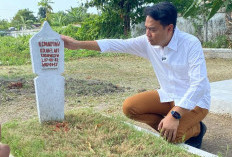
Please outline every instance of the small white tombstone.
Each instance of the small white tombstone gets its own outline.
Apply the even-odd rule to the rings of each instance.
[[[34,80],[35,89],[37,105],[38,114],[40,123],[47,121],[62,121],[64,118],[64,77],[60,75],[64,72],[64,43],[59,34],[53,31],[48,22],[44,22],[42,29],[30,39],[30,50],[33,72],[38,75]]]

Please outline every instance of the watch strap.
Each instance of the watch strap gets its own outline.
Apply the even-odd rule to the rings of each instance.
[[[180,119],[181,117],[181,115],[176,111],[171,111],[172,116],[176,119]]]

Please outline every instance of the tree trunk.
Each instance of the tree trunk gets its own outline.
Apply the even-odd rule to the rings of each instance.
[[[207,22],[205,15],[203,20],[204,30],[204,42],[208,42],[208,20]]]
[[[130,19],[129,15],[125,15],[123,16],[124,28],[124,35],[127,36],[129,35],[130,29]]]
[[[228,38],[230,43],[231,43],[230,47],[232,47],[232,12],[227,12],[225,17],[226,25],[226,35]]]
[[[206,12],[207,9],[205,7],[206,0],[204,0],[204,5],[203,3],[204,10],[203,19],[204,33],[204,40],[203,38],[204,42],[208,42],[208,21],[206,19],[206,14],[207,10]]]
[[[123,0],[124,5],[123,6],[124,13],[123,17],[124,29],[124,35],[127,36],[129,35],[130,29],[130,15],[129,17],[130,11],[130,4],[129,3],[125,3]]]

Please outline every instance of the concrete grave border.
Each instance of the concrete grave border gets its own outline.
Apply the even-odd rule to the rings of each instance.
[[[179,144],[176,144],[179,146],[183,148],[190,153],[201,156],[202,157],[218,157],[217,155],[210,153],[200,149],[198,149],[183,143]],[[151,131],[140,127],[127,122],[123,122],[126,124],[139,131],[145,132],[154,136],[159,137],[160,137],[160,135]]]
[[[216,58],[231,59],[232,57],[232,49],[218,48],[203,48],[203,51],[205,55],[205,58]]]
[[[210,83],[211,89],[211,101],[210,112],[216,114],[221,115],[225,115],[231,117],[232,117],[232,79],[230,80],[226,80],[214,82]]]

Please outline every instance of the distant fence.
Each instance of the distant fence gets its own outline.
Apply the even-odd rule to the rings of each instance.
[[[33,30],[29,30],[15,31],[7,31],[6,30],[5,35],[16,37],[26,35],[33,35],[37,33],[37,31],[38,33],[40,29],[31,29]]]

